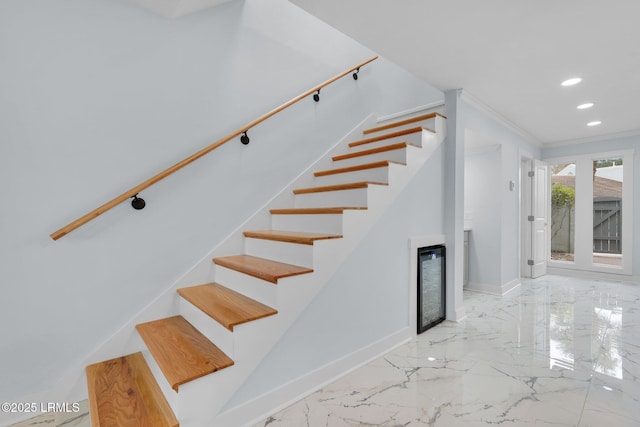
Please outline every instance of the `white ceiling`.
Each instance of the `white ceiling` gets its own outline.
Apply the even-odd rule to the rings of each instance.
[[[129,0],[133,3],[135,3],[155,13],[168,18],[175,18],[179,17],[222,4],[231,0]]]
[[[612,135],[640,134],[640,0],[447,0],[289,0],[383,56],[403,67],[443,91],[461,88],[543,144],[601,138]],[[566,89],[559,84],[573,75],[583,77],[583,83]],[[595,102],[593,109],[578,111],[575,106],[585,102]],[[603,125],[587,128],[586,122],[600,119]]]

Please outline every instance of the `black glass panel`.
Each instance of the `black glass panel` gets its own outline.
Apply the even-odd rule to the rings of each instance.
[[[422,332],[445,319],[445,250],[444,246],[440,245],[431,247],[419,249],[418,254],[418,333]]]

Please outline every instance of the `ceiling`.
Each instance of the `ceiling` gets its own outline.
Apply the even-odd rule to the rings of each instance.
[[[135,3],[155,13],[168,18],[175,18],[179,17],[222,4],[231,0],[129,0],[133,3]]]
[[[615,136],[640,134],[640,56],[640,2],[633,0],[453,0],[446,1],[421,0],[289,0],[312,14],[443,91],[460,88],[539,143],[550,144],[600,139]],[[584,79],[576,86],[562,87],[561,82],[576,75]],[[577,105],[592,101],[595,107],[585,110],[576,109]],[[603,123],[589,128],[586,123],[597,120]]]

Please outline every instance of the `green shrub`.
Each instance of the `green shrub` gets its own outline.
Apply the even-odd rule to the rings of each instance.
[[[572,207],[575,202],[575,189],[567,186],[557,182],[552,184],[552,205],[557,206],[567,206]]]

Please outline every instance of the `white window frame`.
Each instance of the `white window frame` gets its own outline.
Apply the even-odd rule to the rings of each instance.
[[[549,244],[548,265],[554,268],[626,275],[632,275],[633,257],[632,253],[633,241],[633,183],[634,149],[574,155],[570,156],[544,159],[550,165],[568,163],[576,164],[575,239],[575,244],[574,263],[551,260],[550,244],[551,234],[549,232]],[[593,263],[593,182],[592,177],[593,161],[611,158],[623,158],[622,215],[622,235],[626,237],[622,241],[622,266],[609,266]],[[549,178],[549,194],[551,194],[551,182]],[[549,201],[549,219],[551,206]]]

